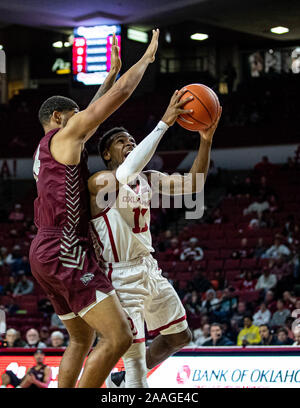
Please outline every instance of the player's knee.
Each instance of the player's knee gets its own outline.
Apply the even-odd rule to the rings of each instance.
[[[122,355],[129,349],[132,344],[133,340],[133,336],[131,331],[129,327],[124,330],[116,340],[116,342],[115,346],[118,352],[122,353],[120,354]]]
[[[191,342],[192,338],[192,334],[190,329],[188,328],[183,331],[182,332],[170,335],[167,337],[167,341],[170,347],[171,348],[175,350],[175,351],[185,346]]]

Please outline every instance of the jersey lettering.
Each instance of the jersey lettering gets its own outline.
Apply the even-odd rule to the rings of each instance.
[[[148,227],[147,222],[141,229],[139,222],[140,214],[143,218],[144,217],[148,209],[146,208],[141,208],[143,209],[138,208],[134,208],[133,210],[134,214],[134,228],[132,228],[132,230],[134,233],[138,233],[145,232],[148,230]]]

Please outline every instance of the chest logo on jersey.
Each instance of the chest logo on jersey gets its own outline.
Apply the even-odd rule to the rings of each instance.
[[[93,279],[95,275],[91,273],[87,273],[83,275],[80,279],[84,285],[86,285]]]

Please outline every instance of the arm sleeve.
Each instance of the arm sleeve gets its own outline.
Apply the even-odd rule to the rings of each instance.
[[[137,176],[143,169],[151,159],[162,137],[167,130],[168,129],[168,125],[161,121],[160,121],[153,131],[131,152],[125,160],[118,168],[116,172],[116,177],[118,181],[122,184],[127,184],[134,180]]]

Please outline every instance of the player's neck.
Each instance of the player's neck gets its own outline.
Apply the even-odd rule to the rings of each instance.
[[[51,124],[49,125],[44,126],[44,130],[45,134],[49,133],[51,131],[57,129],[62,127],[58,125],[55,125],[57,126]]]

